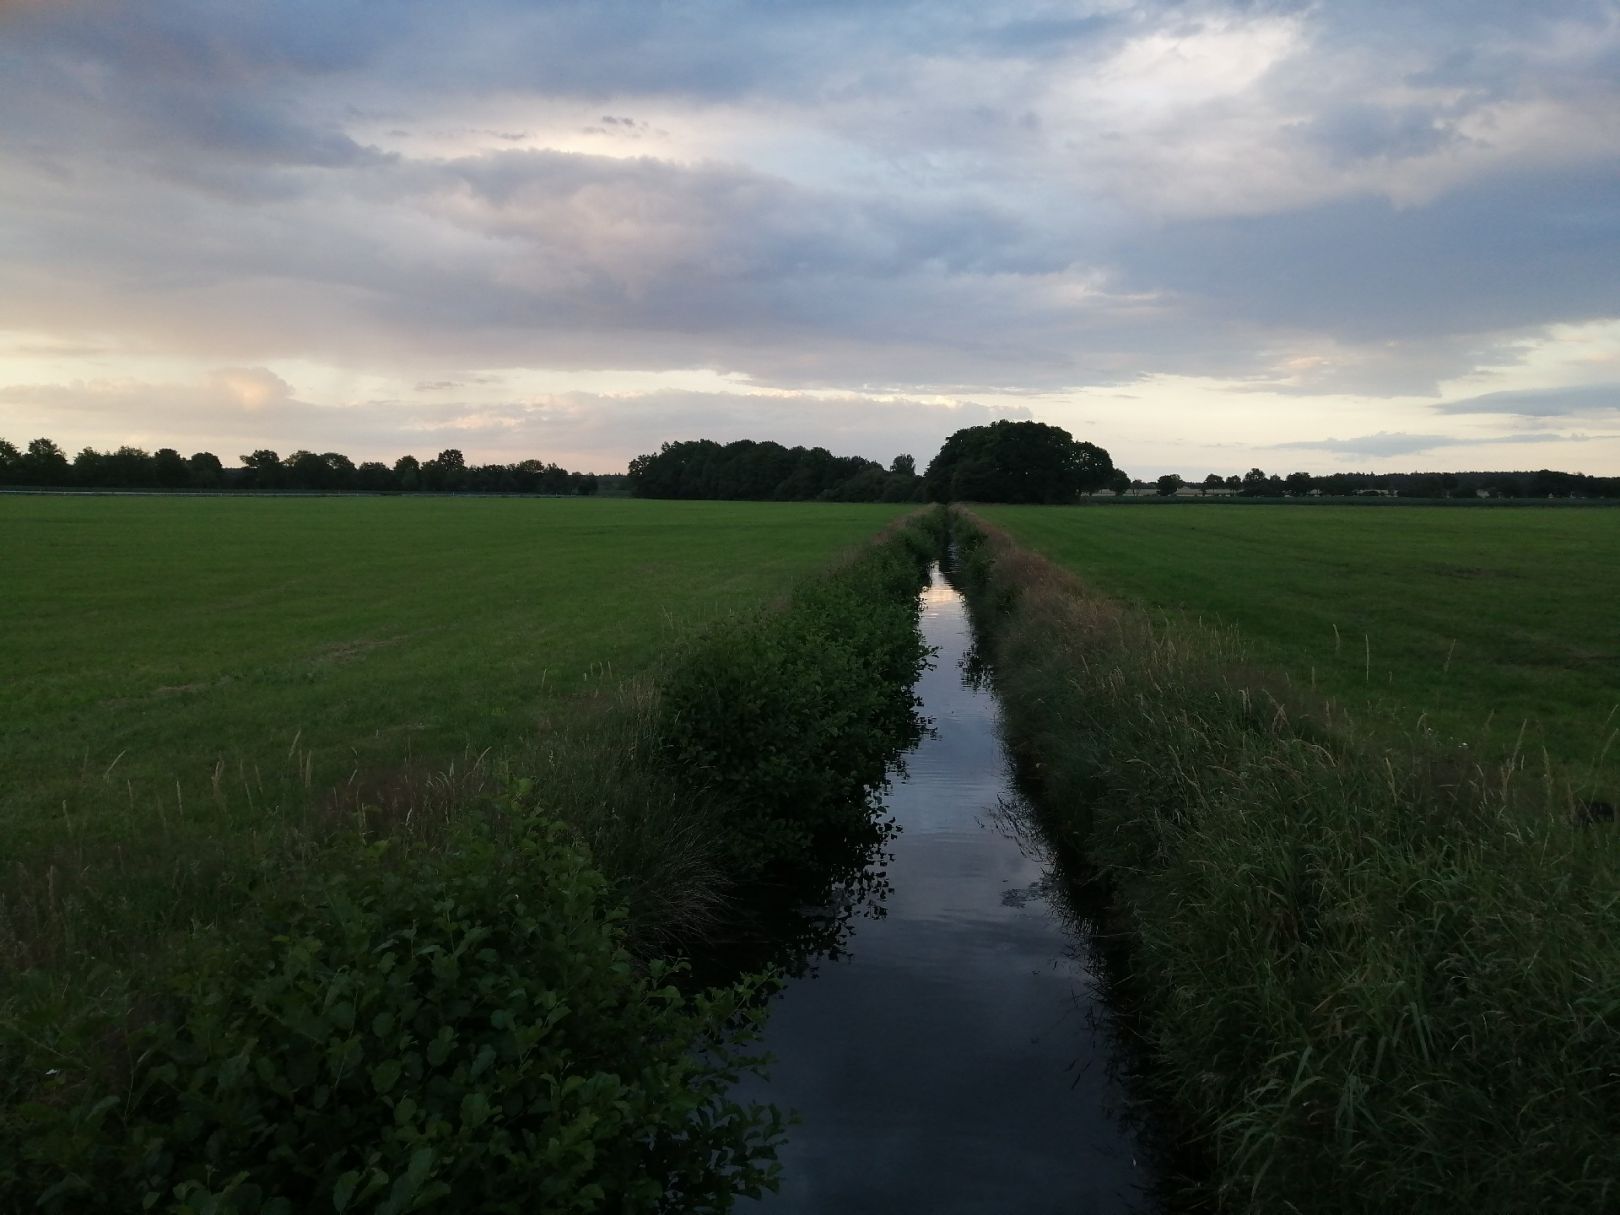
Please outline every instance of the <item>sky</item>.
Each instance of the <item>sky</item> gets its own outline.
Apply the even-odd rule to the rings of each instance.
[[[360,461],[459,447],[473,463],[538,458],[605,473],[668,440],[755,438],[925,464],[952,430],[1004,418],[1052,423],[1103,447],[1131,474],[1541,468],[1620,474],[1620,1],[981,3],[426,0],[0,0],[0,438],[217,452],[338,450]]]

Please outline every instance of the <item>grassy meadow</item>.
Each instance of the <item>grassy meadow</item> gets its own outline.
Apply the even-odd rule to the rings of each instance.
[[[50,839],[71,819],[75,830],[149,829],[159,814],[205,813],[221,762],[223,786],[240,785],[243,768],[267,778],[301,756],[316,785],[369,765],[445,760],[521,737],[557,705],[649,667],[671,640],[723,611],[769,597],[903,512],[899,507],[550,500],[51,498],[0,498],[0,566],[10,572],[0,604],[0,668],[6,672],[7,711],[0,721],[0,763],[9,776],[0,798],[0,828],[14,845]]]
[[[1238,628],[1251,659],[1284,670],[1289,678],[1407,731],[1419,725],[1500,756],[1520,744],[1531,756],[1541,749],[1589,790],[1615,790],[1620,746],[1609,746],[1620,720],[1620,515],[1608,510],[1271,508],[1197,504],[1138,508],[984,507],[980,515],[1076,574],[1095,590],[1135,603]],[[1594,770],[1609,747],[1601,775]]]
[[[672,643],[726,612],[772,599],[909,508],[883,505],[682,503],[615,500],[344,498],[289,499],[0,497],[0,566],[9,572],[0,602],[0,670],[5,672],[6,712],[0,716],[0,822],[11,864],[0,881],[26,938],[45,920],[93,933],[152,922],[182,924],[230,898],[231,875],[312,813],[389,794],[390,782],[408,785],[406,802],[483,754],[534,745],[542,721],[571,722],[657,663]]]

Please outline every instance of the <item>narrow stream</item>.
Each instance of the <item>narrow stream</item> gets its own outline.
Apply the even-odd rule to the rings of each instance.
[[[967,676],[972,634],[965,603],[935,567],[923,596],[922,629],[937,656],[916,687],[932,731],[906,756],[884,802],[896,825],[881,912],[855,922],[840,954],[787,985],[773,1010],[764,1046],[776,1056],[769,1083],[751,1083],[742,1095],[796,1110],[802,1121],[788,1133],[780,1194],[740,1207],[778,1212],[1081,1213],[1152,1212],[1151,1180],[1112,1061],[1115,1051],[1085,942],[1065,926],[1039,845],[1018,829],[1020,800],[998,731],[999,707],[992,690]]]

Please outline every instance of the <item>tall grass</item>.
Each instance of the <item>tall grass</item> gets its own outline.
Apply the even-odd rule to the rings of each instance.
[[[1522,757],[1482,766],[1462,747],[1440,751],[1426,738],[1385,735],[1251,665],[1236,634],[1161,620],[1089,592],[1081,582],[972,516],[958,516],[964,582],[990,646],[1011,740],[1024,759],[1046,821],[1078,844],[1111,883],[1119,926],[1129,939],[1131,982],[1167,1094],[1206,1141],[1226,1205],[1254,1211],[1608,1211],[1620,1204],[1620,845],[1613,824],[1583,822],[1581,804],[1555,770]]]
[[[222,844],[200,824],[154,834],[134,858],[97,856],[89,842],[66,840],[56,862],[17,873],[0,907],[8,986],[0,995],[0,1207],[62,1211],[121,1205],[168,1211],[419,1210],[717,1211],[773,1182],[782,1123],[775,1110],[730,1100],[736,1077],[763,1064],[751,1050],[768,984],[758,976],[701,989],[672,955],[714,923],[728,885],[799,860],[802,850],[871,825],[866,790],[914,725],[910,687],[922,658],[914,595],[942,524],[936,513],[885,534],[769,610],[729,616],[671,655],[651,678],[575,702],[529,744],[434,771],[358,771],[320,796],[295,738],[284,775],[307,796],[265,799],[265,778],[243,774],[244,805],[297,805]]]

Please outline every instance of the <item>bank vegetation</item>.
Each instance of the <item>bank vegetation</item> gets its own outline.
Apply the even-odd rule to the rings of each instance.
[[[1251,1211],[1600,1212],[1620,1205],[1620,934],[1620,835],[1605,804],[1582,797],[1559,771],[1523,754],[1483,765],[1464,748],[1377,728],[1251,664],[1234,633],[1154,616],[1102,595],[969,513],[955,517],[960,565],[991,659],[1010,734],[1046,824],[1107,883],[1132,995],[1163,1094],[1211,1161],[1222,1206]]]
[[[813,877],[819,851],[873,831],[872,790],[916,729],[911,685],[924,658],[915,597],[939,543],[941,519],[931,514],[903,522],[767,608],[730,615],[674,649],[654,676],[552,721],[532,745],[435,774],[343,789],[298,824],[266,824],[276,838],[230,875],[224,903],[189,890],[190,924],[105,949],[73,930],[79,911],[56,895],[53,875],[20,875],[4,903],[5,989],[0,995],[0,1205],[9,1210],[136,1209],[187,1212],[402,1211],[718,1211],[773,1184],[783,1119],[775,1109],[730,1098],[737,1076],[762,1064],[754,1048],[767,974],[696,983],[683,960],[750,882]],[[143,880],[107,865],[108,882]]]

